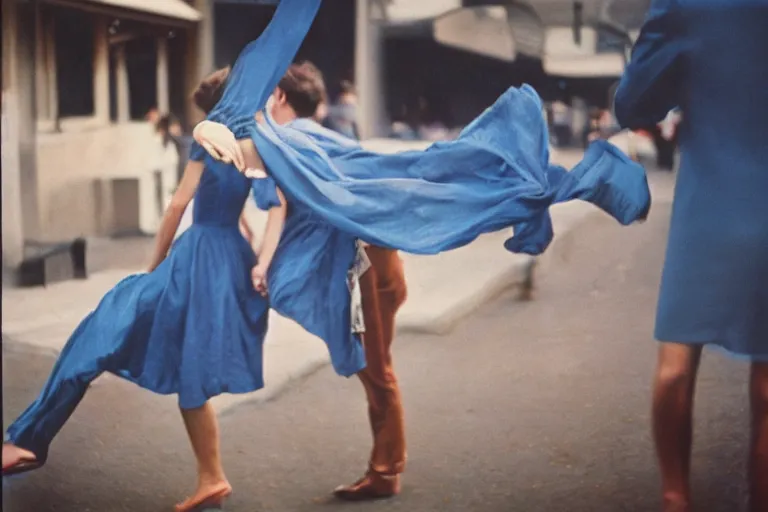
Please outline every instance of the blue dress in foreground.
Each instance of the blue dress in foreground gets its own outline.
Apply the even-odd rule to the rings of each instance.
[[[210,398],[222,393],[246,393],[263,387],[262,349],[268,318],[268,302],[253,289],[249,273],[256,262],[252,249],[239,232],[238,222],[251,183],[231,166],[208,159],[195,199],[194,223],[176,242],[167,258],[153,272],[128,276],[106,294],[96,309],[83,320],[67,342],[38,398],[8,429],[7,440],[35,453],[41,463],[45,461],[50,443],[77,406],[91,382],[104,372],[112,373],[159,394],[177,394],[180,408],[199,408]]]
[[[768,99],[768,0],[655,0],[634,49],[632,59],[618,89],[615,108],[620,124],[637,129],[657,123],[673,108],[680,107],[684,114],[679,136],[682,158],[676,187],[666,259],[662,279],[655,332],[658,341],[712,345],[749,360],[768,362],[768,148],[766,122]]]

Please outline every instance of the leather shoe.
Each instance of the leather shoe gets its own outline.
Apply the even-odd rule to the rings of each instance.
[[[339,499],[346,501],[366,501],[389,498],[400,493],[400,475],[382,475],[374,472],[370,472],[352,485],[338,487],[334,492],[334,496]]]

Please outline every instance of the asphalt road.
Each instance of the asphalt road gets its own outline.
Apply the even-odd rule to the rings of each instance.
[[[365,468],[370,442],[363,391],[357,380],[337,378],[328,367],[295,385],[291,390],[269,403],[243,405],[221,419],[225,462],[235,492],[225,510],[248,512],[465,511],[637,512],[658,510],[658,479],[649,433],[649,391],[656,346],[652,339],[653,317],[670,206],[657,203],[647,224],[623,229],[607,218],[575,233],[544,265],[544,277],[533,301],[522,303],[509,296],[498,299],[446,337],[404,336],[397,340],[395,356],[405,398],[410,458],[401,497],[372,504],[339,504],[327,496],[336,485],[354,480]],[[54,444],[46,468],[2,483],[5,512],[144,512],[167,511],[193,488],[194,464],[173,398],[153,396],[111,376],[98,381]],[[693,483],[700,511],[733,512],[742,509],[747,441],[746,365],[707,352],[699,380]],[[6,340],[3,359],[4,425],[32,400],[53,363],[49,356],[28,352]]]

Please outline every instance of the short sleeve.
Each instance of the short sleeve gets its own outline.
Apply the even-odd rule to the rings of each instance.
[[[196,141],[192,141],[189,152],[189,161],[203,162],[207,154],[206,150]]]
[[[253,179],[251,187],[254,199],[258,208],[264,211],[268,211],[272,208],[280,206],[281,202],[277,192],[277,187],[276,183],[272,177],[270,176],[263,178]]]
[[[233,110],[236,107],[230,106],[218,107],[212,114],[208,116],[208,120],[225,125],[234,135],[237,140],[250,138],[250,131],[256,122],[255,118],[256,112],[247,115],[239,114],[235,114]]]
[[[255,114],[252,116],[246,116],[240,117],[231,122],[228,126],[233,133],[236,139],[246,139],[250,138],[250,132],[251,128],[255,125]]]

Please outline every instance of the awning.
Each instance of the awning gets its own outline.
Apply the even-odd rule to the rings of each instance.
[[[436,41],[444,45],[512,63],[516,58],[515,42],[505,8],[500,6],[494,7],[483,7],[468,9],[457,9],[436,19],[433,24],[433,36]]]
[[[547,74],[555,76],[573,78],[618,78],[623,74],[624,68],[624,58],[621,54],[613,53],[607,53],[588,56],[545,56],[543,60],[543,69]]]
[[[183,0],[44,0],[50,3],[111,15],[143,19],[152,18],[158,18],[170,22],[194,23],[202,20],[202,15],[195,9]]]

